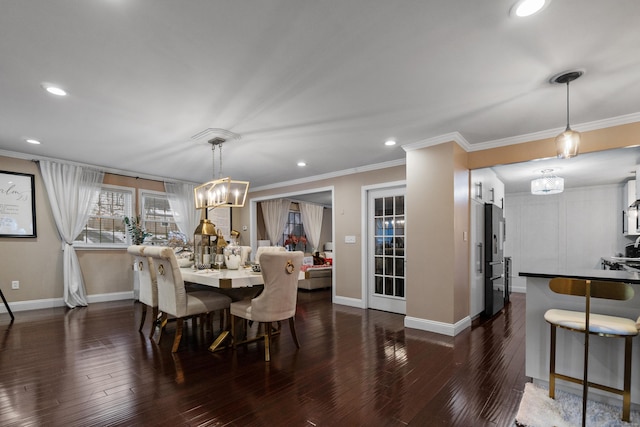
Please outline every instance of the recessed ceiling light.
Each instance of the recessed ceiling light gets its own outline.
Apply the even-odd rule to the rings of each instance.
[[[63,89],[58,86],[48,83],[42,83],[42,87],[49,93],[58,96],[66,96],[67,92]]]
[[[297,164],[297,166],[302,167],[306,166],[306,162],[303,161],[299,161]]]
[[[514,4],[510,10],[510,15],[516,17],[527,17],[539,12],[543,9],[549,4],[551,0],[519,0]]]
[[[26,139],[26,142],[31,143],[29,144],[39,145],[42,143],[38,140],[34,139]]]
[[[385,140],[385,145],[388,146],[392,146],[396,144],[396,141],[391,139],[390,139],[386,141]]]

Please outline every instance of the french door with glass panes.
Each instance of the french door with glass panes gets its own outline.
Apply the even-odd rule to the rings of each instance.
[[[405,188],[394,188],[373,190],[368,192],[368,242],[367,269],[368,307],[402,314],[406,314],[405,251]]]

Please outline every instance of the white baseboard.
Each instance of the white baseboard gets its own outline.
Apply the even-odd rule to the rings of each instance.
[[[445,323],[407,316],[405,316],[404,325],[405,327],[427,331],[449,336],[454,336],[471,326],[471,318],[468,316],[453,324],[449,324]],[[333,302],[333,303],[357,308],[365,309],[367,308],[363,300],[359,299],[335,296]]]
[[[52,308],[56,307],[65,306],[64,300],[61,298],[51,298],[49,299],[44,299],[21,301],[9,302],[9,306],[12,312],[15,312],[31,310]],[[0,313],[8,313],[3,303],[0,307]]]
[[[449,336],[456,336],[457,334],[471,326],[471,318],[467,316],[454,324],[452,324],[407,316],[405,316],[404,327],[427,331]]]
[[[93,303],[113,301],[123,300],[134,299],[134,291],[127,291],[123,292],[119,292],[109,293],[90,295],[86,296],[89,303]]]
[[[43,299],[23,301],[9,302],[9,306],[12,312],[17,312],[30,310],[45,309],[65,306],[63,298],[51,298],[49,299]],[[89,303],[95,303],[111,301],[133,299],[133,291],[125,291],[127,292],[122,292],[88,295],[87,299]],[[5,306],[0,301],[0,313],[7,313]]]
[[[359,308],[364,309],[366,308],[364,301],[362,299],[358,299],[345,297],[335,296],[333,299],[333,303],[347,306]]]

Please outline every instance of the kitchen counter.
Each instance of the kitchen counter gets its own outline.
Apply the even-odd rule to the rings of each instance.
[[[622,257],[610,256],[612,257],[602,257],[601,260],[603,269],[620,270],[638,271],[640,268],[640,258]]]
[[[528,277],[545,278],[549,279],[557,277],[573,278],[589,280],[595,280],[619,282],[623,282],[640,285],[640,274],[637,272],[618,270],[613,270],[593,269],[591,270],[561,271],[543,272],[520,272],[518,276]],[[640,292],[640,288],[636,289]]]
[[[640,258],[626,257],[610,256],[612,257],[604,257],[601,259],[605,259],[614,262],[623,262],[623,263],[627,262],[631,262],[640,263]]]
[[[526,359],[525,374],[533,379],[534,383],[548,384],[550,326],[544,319],[544,313],[551,308],[585,311],[585,303],[583,298],[557,294],[549,289],[549,279],[556,277],[565,277],[605,281],[624,282],[632,284],[635,294],[633,298],[627,301],[614,301],[599,299],[592,299],[592,312],[625,317],[636,320],[640,314],[640,273],[621,270],[594,270],[575,271],[521,272],[520,276],[526,277]],[[590,342],[589,377],[593,381],[620,387],[622,383],[624,359],[623,340],[593,336]],[[582,378],[582,360],[584,339],[582,335],[560,329],[558,333],[556,371]],[[632,403],[640,404],[640,338],[636,337],[633,344],[633,359],[631,397]],[[589,389],[589,395],[617,406],[621,406],[621,399],[596,389]],[[557,380],[557,386],[561,389],[580,395],[582,386]]]

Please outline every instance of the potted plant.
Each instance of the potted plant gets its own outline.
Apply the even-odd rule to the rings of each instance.
[[[150,236],[150,233],[147,233],[145,229],[141,226],[140,222],[140,218],[138,216],[129,218],[125,216],[124,221],[129,235],[131,239],[132,244],[137,245],[142,245],[146,237]]]

